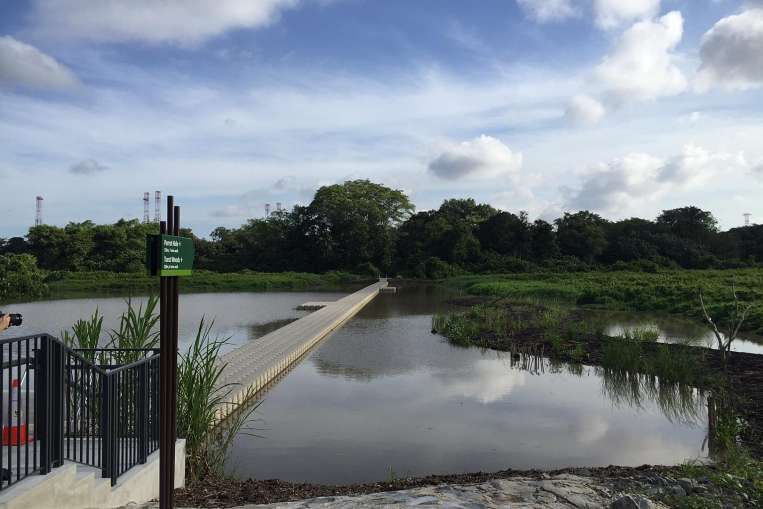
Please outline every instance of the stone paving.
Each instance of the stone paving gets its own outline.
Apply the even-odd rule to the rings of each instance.
[[[333,508],[340,509],[363,508],[395,509],[433,507],[456,509],[508,508],[515,509],[594,509],[616,507],[628,509],[655,509],[663,507],[640,497],[623,497],[615,495],[592,479],[568,474],[564,474],[543,479],[515,478],[508,480],[495,480],[480,484],[470,485],[455,484],[425,487],[401,491],[376,493],[353,497],[324,497],[291,502],[242,506],[236,509],[304,509]]]

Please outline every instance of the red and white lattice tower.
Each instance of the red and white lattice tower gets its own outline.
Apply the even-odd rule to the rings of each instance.
[[[149,214],[150,208],[150,193],[148,192],[144,192],[143,201],[144,209],[143,222],[147,224],[149,222],[150,218]]]
[[[268,217],[270,216],[271,203],[266,203],[265,206],[265,216]]]
[[[162,205],[161,191],[155,191],[155,215],[154,220],[157,224],[161,221],[161,203]]]
[[[752,215],[751,213],[744,213],[743,215],[745,219],[745,227],[750,226],[751,222],[750,220]]]
[[[39,226],[43,224],[42,211],[43,197],[41,196],[37,196],[36,199],[36,211],[35,226]]]

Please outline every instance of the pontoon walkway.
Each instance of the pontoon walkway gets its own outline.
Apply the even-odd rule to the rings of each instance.
[[[248,343],[224,355],[221,361],[227,364],[218,385],[231,390],[230,396],[225,400],[231,402],[221,406],[217,413],[218,419],[222,419],[240,403],[253,396],[275,380],[322,339],[353,316],[378,295],[381,288],[385,288],[388,284],[385,278],[376,283],[334,302],[326,303],[326,306],[269,334]]]

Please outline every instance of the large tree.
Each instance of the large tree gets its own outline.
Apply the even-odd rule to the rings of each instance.
[[[595,261],[597,257],[603,252],[607,244],[604,232],[605,221],[598,215],[588,211],[581,211],[576,213],[565,213],[563,217],[556,220],[557,232],[557,241],[562,254],[576,257],[590,263]]]
[[[711,212],[705,211],[694,206],[690,206],[680,208],[665,210],[657,217],[657,224],[666,227],[673,234],[680,238],[690,240],[701,245],[709,242],[713,235],[718,232],[718,225],[717,221]]]
[[[403,192],[365,180],[354,180],[335,185],[321,187],[308,207],[309,213],[314,215],[318,228],[325,228],[330,236],[330,245],[325,247],[332,253],[334,267],[352,269],[361,264],[372,263],[382,270],[390,270],[395,238],[395,228],[413,213],[414,207]]]
[[[491,250],[499,254],[517,257],[524,257],[529,254],[531,246],[531,232],[526,213],[522,212],[519,216],[508,212],[498,212],[479,224],[476,230],[476,235],[483,249]]]

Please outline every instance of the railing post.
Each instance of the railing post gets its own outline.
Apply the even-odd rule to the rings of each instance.
[[[147,460],[148,440],[148,405],[149,401],[148,394],[148,362],[144,362],[139,365],[138,376],[137,415],[138,452],[138,460],[140,464],[145,464]]]
[[[51,455],[50,459],[53,467],[59,467],[63,465],[64,459],[64,398],[65,400],[64,381],[65,366],[64,357],[63,346],[56,341],[49,341],[50,347],[50,360],[51,374],[49,384],[51,407],[50,419]]]
[[[35,435],[40,444],[40,472],[43,476],[51,471],[51,409],[50,388],[51,372],[50,337],[41,335],[39,349],[35,356],[35,392]]]
[[[121,467],[120,463],[122,456],[119,432],[119,417],[118,413],[119,397],[119,378],[116,374],[112,374],[109,388],[110,406],[109,411],[111,415],[110,420],[111,429],[110,427],[111,440],[108,446],[110,450],[111,464],[111,485],[114,486],[120,473]]]
[[[101,407],[101,428],[102,474],[102,478],[112,478],[112,468],[113,460],[112,451],[110,445],[113,441],[113,429],[111,421],[113,417],[111,409],[111,389],[112,379],[108,374],[104,374],[102,382]]]

